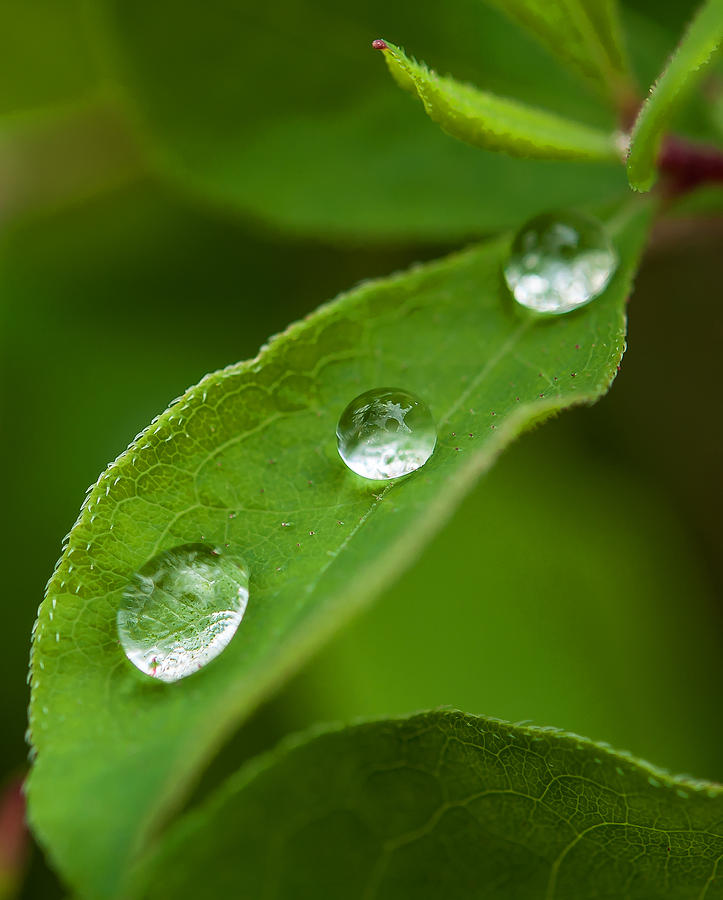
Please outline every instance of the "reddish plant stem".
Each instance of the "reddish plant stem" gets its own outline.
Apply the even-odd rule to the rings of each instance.
[[[664,140],[657,164],[666,181],[666,193],[673,195],[686,193],[703,184],[723,183],[723,152],[716,147],[691,141],[671,135]]]
[[[9,895],[20,882],[27,861],[29,840],[25,819],[25,802],[21,779],[15,778],[8,783],[0,796],[0,894],[4,888]]]

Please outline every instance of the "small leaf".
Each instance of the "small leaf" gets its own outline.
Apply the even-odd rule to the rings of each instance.
[[[235,725],[337,628],[401,572],[504,446],[528,426],[572,404],[593,402],[608,390],[625,347],[625,302],[649,222],[650,204],[635,203],[613,224],[621,265],[604,293],[585,309],[541,324],[513,308],[499,273],[511,242],[506,236],[429,265],[362,286],[324,307],[271,342],[257,358],[206,377],[166,411],[103,474],[88,495],[40,610],[34,638],[30,727],[37,756],[29,781],[30,816],[35,829],[65,878],[87,898],[122,896],[128,867],[167,820],[208,757]],[[118,646],[116,614],[123,591],[134,573],[161,550],[197,541],[237,547],[250,569],[249,603],[237,635],[216,661],[183,682],[165,685],[140,677]],[[432,411],[440,433],[436,452],[421,471],[395,484],[361,483],[339,460],[335,444],[336,419],[350,399],[367,388],[396,384],[421,395]],[[495,421],[481,430],[472,408],[495,410]]]
[[[421,98],[428,115],[448,133],[467,143],[489,150],[506,152],[511,155],[544,159],[561,159],[615,161],[619,156],[613,135],[541,110],[529,107],[517,101],[483,92],[470,85],[460,83],[449,77],[443,77],[407,56],[398,47],[378,38],[373,47],[382,50],[391,73],[400,86]]]
[[[673,117],[695,86],[706,64],[719,47],[723,36],[723,0],[707,0],[694,18],[681,42],[658,80],[651,90],[651,94],[640,111],[632,134],[627,166],[628,179],[634,190],[648,191],[656,180],[656,163],[666,131]]]
[[[495,6],[532,35],[556,57],[578,74],[583,76],[598,92],[607,95],[616,107],[625,109],[634,93],[634,83],[624,47],[617,0],[562,0],[558,3],[547,0],[485,0],[490,5]]]
[[[434,898],[502,900],[591,900],[604,897],[631,900],[690,900],[718,896],[723,879],[717,864],[723,852],[723,787],[679,777],[585,739],[548,728],[525,727],[456,712],[429,712],[406,719],[373,722],[296,740],[243,769],[202,806],[177,824],[144,874],[148,900],[162,893],[178,898],[242,896],[296,900],[301,897],[380,898]]]

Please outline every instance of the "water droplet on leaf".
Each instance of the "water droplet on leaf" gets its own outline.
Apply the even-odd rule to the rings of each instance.
[[[429,409],[421,399],[407,391],[394,388],[379,388],[363,393],[352,400],[340,416],[337,426],[337,443],[340,456],[347,466],[357,474],[369,479],[382,480],[402,477],[423,466],[433,453],[436,443],[436,428]]]
[[[566,211],[542,215],[526,223],[515,236],[509,257],[504,268],[505,279],[517,302],[527,308],[540,313],[561,314],[574,310],[595,298],[604,290],[618,265],[618,257],[610,239],[602,224],[593,218],[575,211]]]
[[[166,682],[173,682],[192,674],[220,654],[233,637],[244,614],[248,598],[248,571],[243,564],[204,544],[193,543],[179,546],[156,555],[135,574],[125,589],[117,615],[117,627],[121,645],[127,657],[140,671]]]

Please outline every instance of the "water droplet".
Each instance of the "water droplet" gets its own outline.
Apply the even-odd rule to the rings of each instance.
[[[351,401],[340,416],[336,431],[339,454],[347,466],[357,474],[368,479],[381,480],[402,477],[423,466],[433,453],[436,443],[436,430],[430,411],[423,401],[410,392],[394,388],[378,388],[361,394]]]
[[[595,298],[605,289],[618,264],[617,254],[602,224],[589,216],[573,211],[566,211],[542,215],[531,220],[522,227],[513,240],[511,252],[504,269],[505,279],[517,302],[523,306],[540,313],[562,314],[578,308]]]
[[[156,555],[134,575],[125,589],[116,617],[120,642],[127,657],[140,671],[166,682],[173,682],[192,674],[220,654],[233,637],[244,614],[248,598],[248,572],[245,566],[206,544],[192,543],[173,548]]]

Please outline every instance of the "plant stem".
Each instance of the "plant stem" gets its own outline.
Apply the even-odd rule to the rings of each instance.
[[[723,183],[723,152],[715,146],[693,142],[676,136],[668,136],[664,142],[658,160],[658,168],[665,178],[665,193],[673,196],[686,193],[703,184],[714,183]]]

